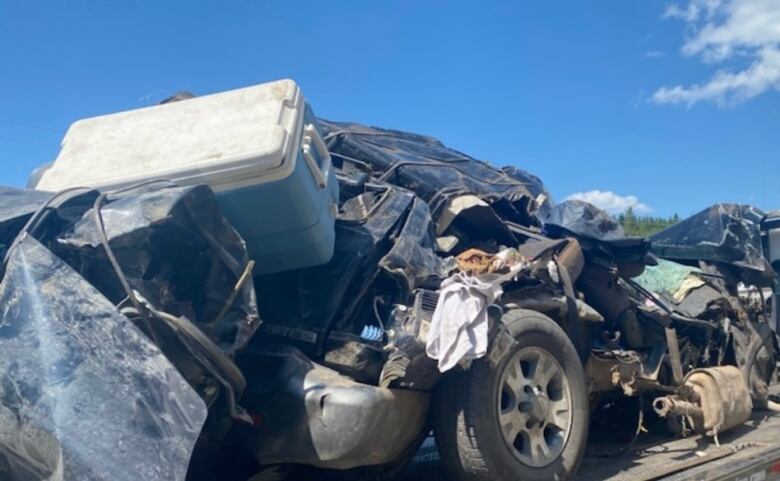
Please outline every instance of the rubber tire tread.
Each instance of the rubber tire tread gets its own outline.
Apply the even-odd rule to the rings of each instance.
[[[485,358],[475,361],[469,370],[450,373],[440,382],[434,394],[431,417],[435,438],[444,468],[449,471],[451,481],[565,481],[575,473],[583,457],[587,440],[589,417],[589,397],[582,364],[573,344],[561,327],[548,317],[535,311],[517,309],[504,312],[502,332],[515,340],[508,345],[493,341],[490,351],[504,349],[503,353],[489,352]],[[562,456],[550,466],[535,468],[524,465],[513,455],[503,440],[497,420],[486,419],[485,413],[496,400],[494,391],[498,382],[497,376],[503,366],[517,350],[534,344],[535,339],[561,354],[556,357],[563,367],[572,393],[574,424]],[[498,370],[492,366],[490,359],[497,359]]]

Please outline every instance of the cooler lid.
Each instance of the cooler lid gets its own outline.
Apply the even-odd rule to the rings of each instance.
[[[164,178],[183,183],[231,184],[239,179],[269,175],[284,167],[288,152],[294,148],[303,106],[302,94],[296,84],[289,79],[130,111],[80,120],[72,124],[62,142],[62,148],[55,162],[41,177],[36,189],[54,191],[76,186],[82,186],[110,188],[129,185],[150,179]]]

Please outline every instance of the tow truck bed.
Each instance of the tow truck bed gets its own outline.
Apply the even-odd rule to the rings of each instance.
[[[760,481],[780,478],[780,457],[780,416],[759,412],[746,424],[720,436],[720,447],[710,440],[698,435],[685,438],[656,442],[642,445],[641,436],[638,445],[614,457],[586,456],[574,481],[648,481],[653,480],[678,481],[691,480],[702,481],[729,480]]]
[[[574,481],[772,481],[780,479],[780,415],[762,412],[755,414],[748,423],[720,436],[720,447],[710,440],[698,435],[693,435],[687,438],[646,442],[641,435],[635,445],[618,455],[608,456],[590,454],[586,456]],[[433,442],[428,439],[403,479],[407,481],[445,481]]]

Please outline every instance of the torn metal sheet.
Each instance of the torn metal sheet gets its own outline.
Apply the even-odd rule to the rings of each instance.
[[[487,248],[494,249],[498,246],[514,246],[518,244],[518,239],[504,222],[505,213],[496,207],[502,206],[509,211],[508,218],[515,218],[518,214],[511,205],[498,201],[492,204],[486,202],[474,195],[462,195],[448,200],[439,214],[436,229],[437,235],[455,237],[460,245],[477,245]]]
[[[523,183],[524,185],[537,200],[541,200],[540,197],[544,197],[547,204],[552,205],[553,203],[551,195],[546,189],[541,179],[537,176],[515,166],[503,166],[501,168],[502,172]],[[540,206],[543,202],[539,202]]]
[[[684,282],[676,293],[674,299],[677,303],[675,310],[687,316],[694,318],[707,318],[731,311],[733,307],[729,305],[728,295],[703,279],[694,275],[689,277],[688,283]]]
[[[114,305],[77,273],[29,235],[12,251],[0,289],[0,425],[0,478],[14,481],[36,479],[55,481],[153,481],[184,480],[193,447],[208,413],[203,401],[171,363]]]
[[[452,199],[445,205],[444,210],[439,217],[436,227],[436,235],[442,235],[452,223],[458,215],[460,215],[463,211],[477,207],[484,208],[489,208],[489,204],[478,197],[473,195],[464,195]]]

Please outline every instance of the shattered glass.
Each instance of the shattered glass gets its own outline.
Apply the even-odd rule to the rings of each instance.
[[[646,269],[643,274],[634,279],[639,284],[650,292],[661,294],[671,297],[675,294],[683,283],[684,279],[693,272],[700,272],[700,270],[695,268],[674,262],[665,260],[659,260],[657,266],[651,266]]]

